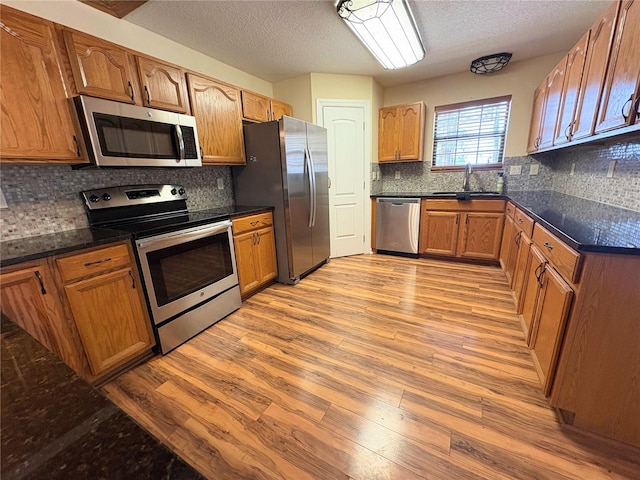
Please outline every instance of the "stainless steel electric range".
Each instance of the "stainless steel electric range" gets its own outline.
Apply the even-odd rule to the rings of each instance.
[[[137,258],[143,277],[146,296],[159,349],[163,355],[239,308],[241,301],[230,220],[227,215],[216,210],[189,212],[186,205],[187,195],[185,189],[177,185],[133,185],[98,189],[82,192],[91,226],[130,232],[133,236]]]

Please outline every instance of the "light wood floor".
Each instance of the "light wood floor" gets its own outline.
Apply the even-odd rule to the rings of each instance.
[[[249,299],[241,309],[166,356],[152,359],[102,388],[111,399],[209,479],[402,479],[454,480],[461,479],[577,479],[640,478],[639,455],[561,428],[544,398],[525,343],[504,276],[499,268],[377,255],[335,259],[296,286],[274,285]]]

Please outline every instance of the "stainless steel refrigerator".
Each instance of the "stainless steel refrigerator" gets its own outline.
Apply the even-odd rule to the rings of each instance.
[[[326,128],[285,116],[281,120],[254,124],[244,125],[245,150],[247,165],[232,168],[233,174],[236,204],[250,206],[274,206],[274,226],[278,264],[278,282],[296,284],[301,276],[328,260],[330,254],[327,137]]]

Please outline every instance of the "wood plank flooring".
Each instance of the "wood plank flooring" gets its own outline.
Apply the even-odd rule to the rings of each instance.
[[[274,285],[247,300],[241,309],[166,356],[154,358],[103,387],[105,394],[209,479],[403,479],[453,480],[462,479],[640,479],[640,459],[637,451],[622,449],[574,432],[561,430],[554,411],[549,407],[540,387],[503,273],[495,267],[376,255],[335,259],[294,286]]]

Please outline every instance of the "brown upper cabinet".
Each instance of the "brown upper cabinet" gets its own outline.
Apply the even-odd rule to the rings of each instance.
[[[0,156],[1,162],[48,162],[81,163],[86,161],[82,156],[71,114],[71,106],[67,98],[61,57],[55,43],[55,29],[53,23],[1,5],[0,12],[2,24],[0,42],[1,51],[0,78],[2,93]]]
[[[184,113],[187,111],[186,91],[183,71],[180,67],[147,57],[134,55],[123,47],[80,32],[65,29],[63,35],[78,93],[97,97]]]
[[[286,103],[247,91],[243,90],[241,93],[243,118],[248,121],[263,122],[280,119],[284,115],[291,116],[291,107]]]
[[[640,64],[637,60],[640,50],[640,0],[616,0],[545,79],[535,92],[528,146],[529,153],[571,144],[578,141],[584,142],[622,133],[638,130],[640,115]]]
[[[378,158],[379,163],[392,162],[422,161],[424,132],[425,107],[423,102],[386,107],[379,109]]]
[[[193,114],[196,118],[196,122],[203,164],[218,165],[236,165],[245,163],[242,124],[242,112],[240,92],[237,88],[219,82],[212,79],[187,72],[187,78],[189,97]]]

